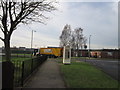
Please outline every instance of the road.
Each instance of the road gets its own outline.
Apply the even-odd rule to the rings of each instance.
[[[120,63],[118,63],[117,59],[116,61],[114,60],[104,60],[100,59],[102,60],[88,59],[90,60],[86,59],[88,60],[79,59],[80,61],[84,61],[85,63],[85,61],[95,66],[103,71],[109,75],[116,80],[120,81],[120,79],[117,77],[120,77],[120,74],[117,72],[120,72]]]

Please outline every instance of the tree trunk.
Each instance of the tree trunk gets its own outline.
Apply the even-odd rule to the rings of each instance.
[[[11,56],[10,45],[10,39],[6,38],[4,42],[5,48],[5,57],[6,61],[10,61],[11,60]]]

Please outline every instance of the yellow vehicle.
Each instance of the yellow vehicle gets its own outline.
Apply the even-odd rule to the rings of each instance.
[[[51,47],[49,48],[40,48],[39,50],[39,54],[42,55],[48,55],[50,57],[60,57],[62,54],[62,48],[58,47]]]

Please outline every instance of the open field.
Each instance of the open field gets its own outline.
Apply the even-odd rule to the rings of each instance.
[[[11,61],[22,61],[27,60],[32,58],[29,57],[24,57],[26,58],[20,57],[11,57]],[[0,61],[2,62],[6,61],[4,57],[2,57],[2,59]]]
[[[19,55],[15,54],[12,54],[11,57],[11,61],[22,61],[26,60],[31,59],[31,54],[24,54],[26,55],[22,54],[17,54]],[[0,61],[3,62],[1,61],[5,61],[5,57],[3,56],[2,55]],[[36,56],[32,56],[32,58],[36,58]]]
[[[11,58],[12,61],[23,61],[31,59],[32,58],[25,57],[27,58],[16,57]]]
[[[118,88],[118,83],[117,81],[112,79],[111,77],[107,75],[103,72],[97,69],[93,66],[85,62],[72,62],[71,65],[66,65],[60,64],[60,68],[65,81],[68,87],[73,88]],[[59,63],[63,62],[60,59]]]

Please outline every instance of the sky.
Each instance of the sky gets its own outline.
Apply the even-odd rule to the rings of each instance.
[[[83,35],[87,37],[88,41],[87,40],[87,45],[89,45],[89,38],[91,34],[90,43],[91,48],[96,49],[107,49],[114,48],[112,49],[118,48],[118,3],[116,2],[109,2],[106,0],[105,2],[103,1],[95,2],[94,0],[91,2],[85,1],[87,2],[82,2],[78,0],[76,1],[78,2],[68,1],[64,2],[66,1],[61,0],[61,2],[59,2],[57,6],[58,10],[51,13],[46,13],[47,16],[49,16],[49,20],[46,20],[46,25],[39,23],[34,23],[34,22],[28,25],[22,25],[24,24],[19,25],[12,35],[11,40],[11,47],[15,46],[18,47],[26,47],[30,48],[31,44],[31,36],[32,30],[35,30],[37,32],[33,32],[33,48],[38,48],[43,47],[52,46],[56,47],[59,46],[59,41],[60,43],[59,36],[60,36],[64,26],[67,24],[71,25],[72,30],[74,30],[76,28],[81,27],[83,30]],[[0,46],[3,46],[3,44],[1,40],[0,42]],[[4,37],[3,36],[2,33],[0,31],[0,36]]]

